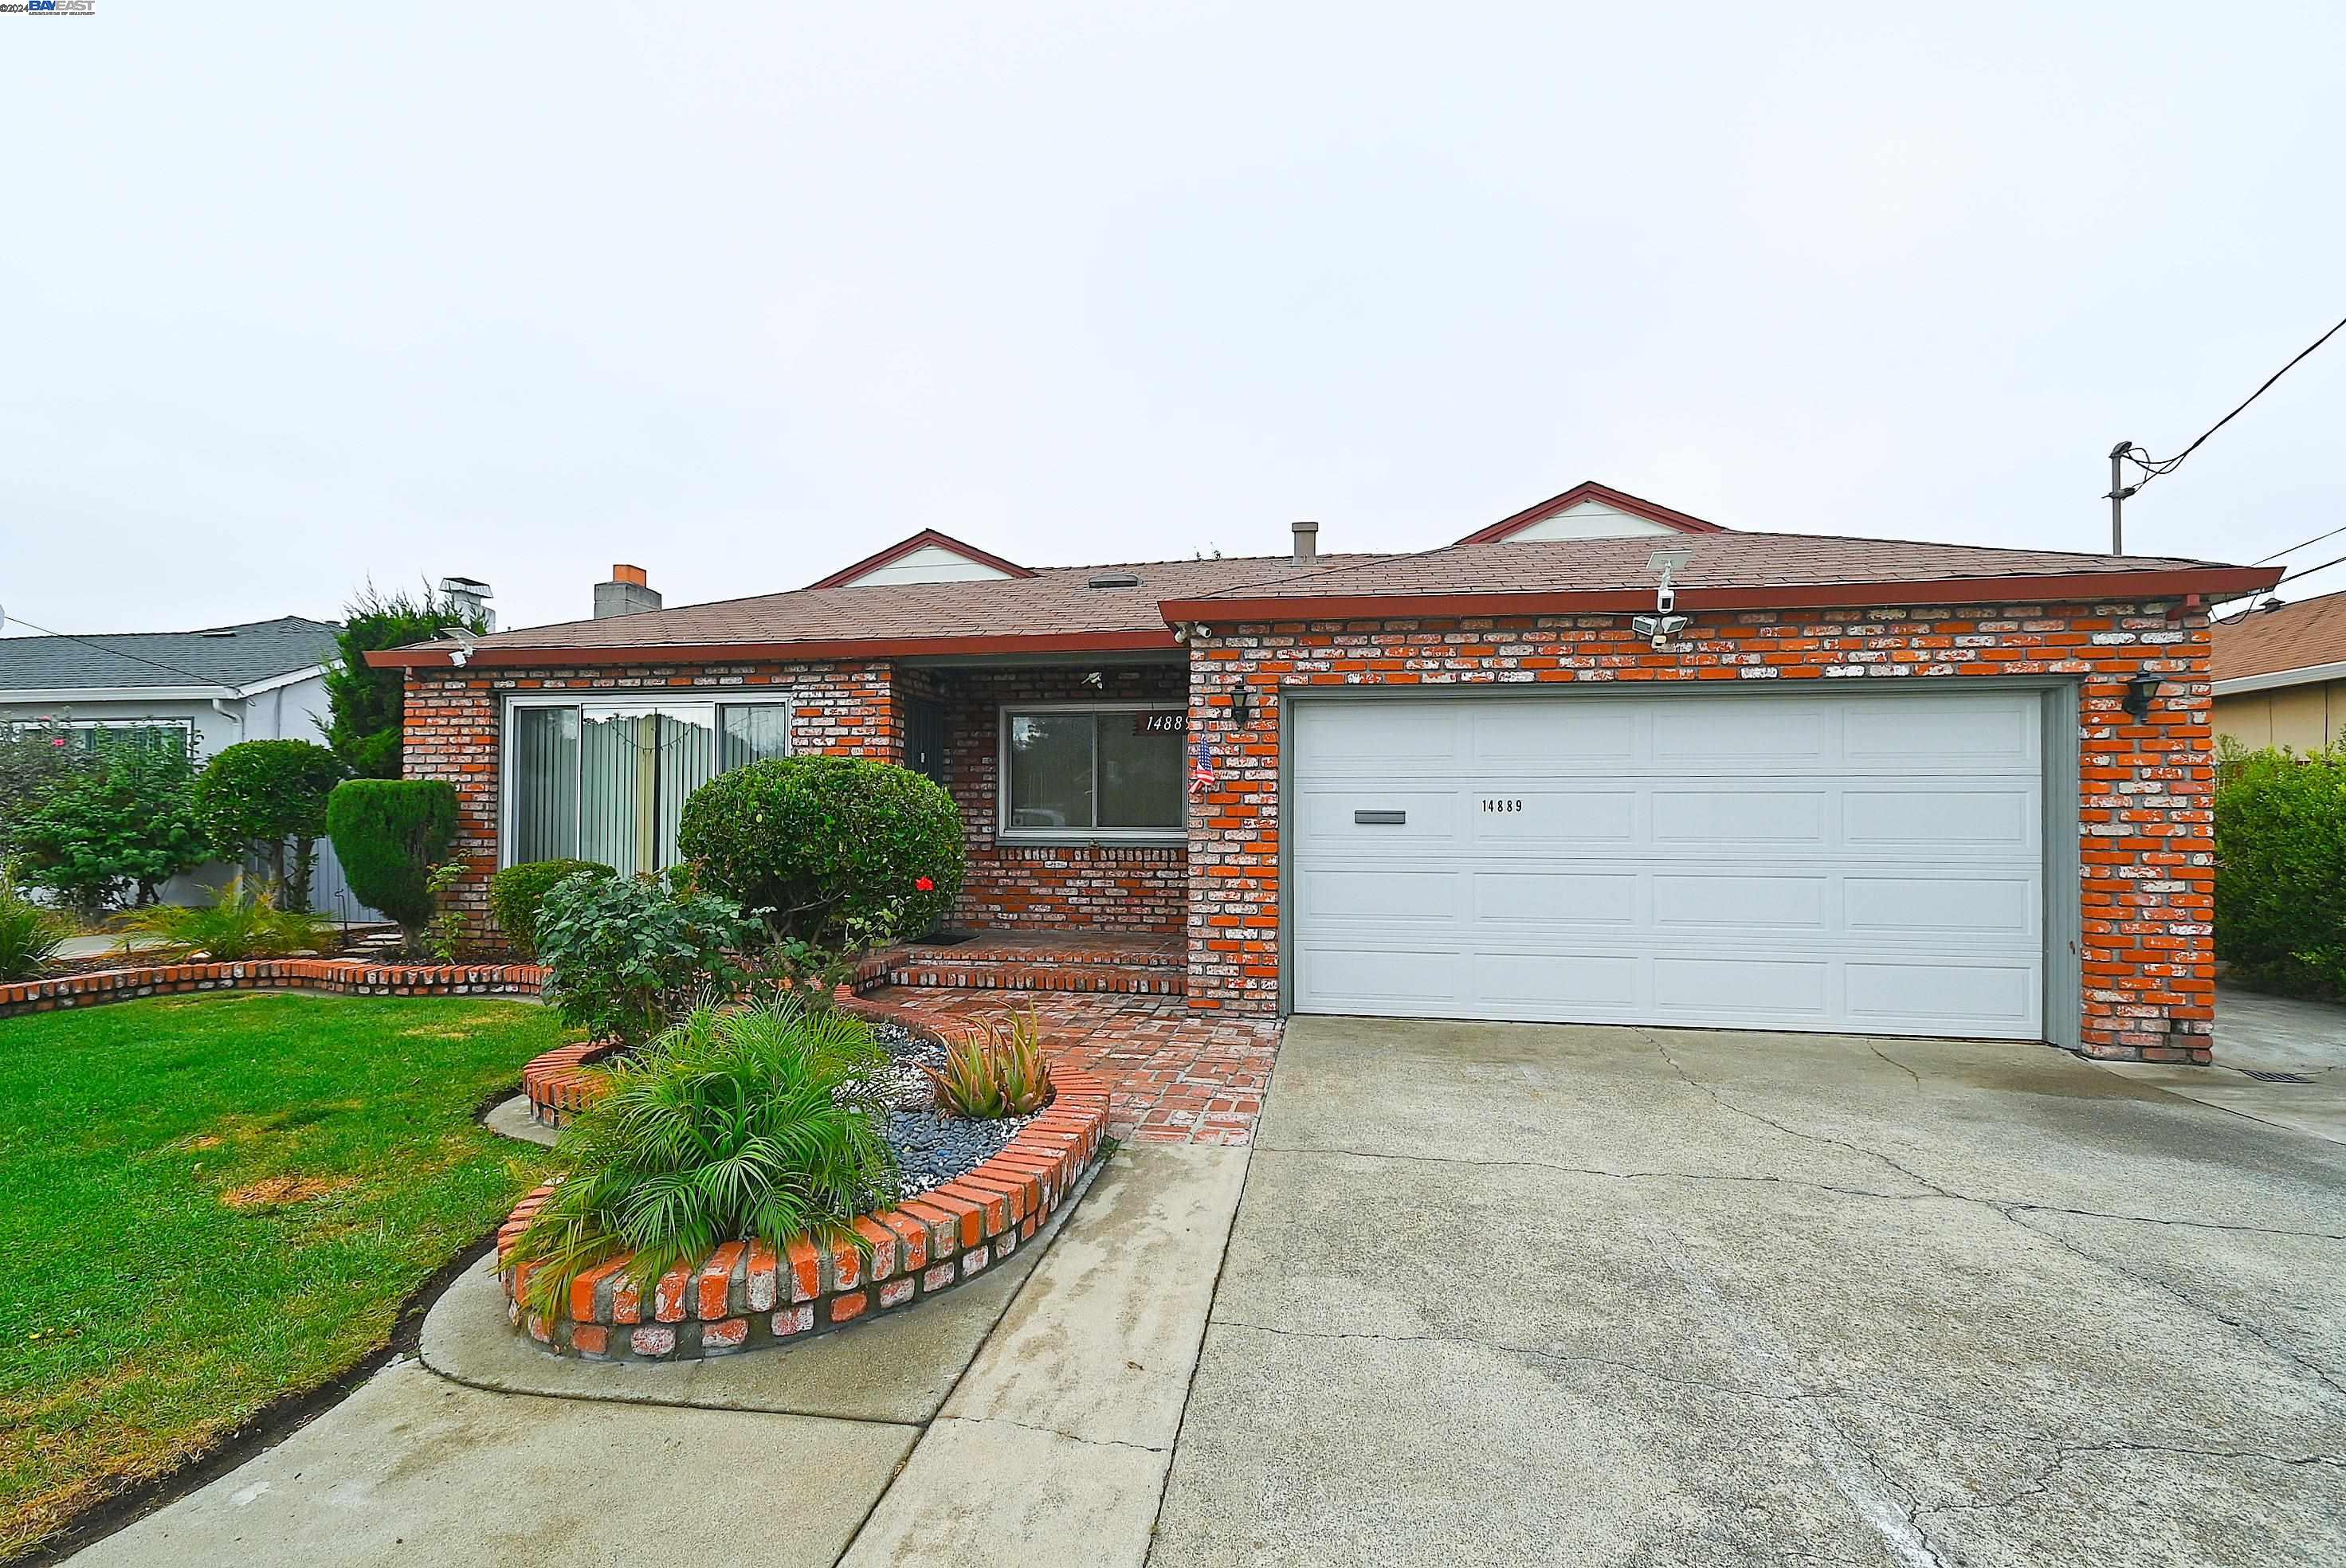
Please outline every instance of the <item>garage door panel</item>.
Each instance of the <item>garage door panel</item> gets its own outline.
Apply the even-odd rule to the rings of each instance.
[[[1461,805],[1469,835],[1486,847],[1519,851],[1566,845],[1630,847],[1637,840],[1637,795],[1623,789],[1543,790],[1488,780],[1471,786]]]
[[[1641,961],[1632,956],[1502,953],[1479,953],[1472,959],[1470,995],[1515,1007],[1542,1020],[1590,1009],[1611,1013],[1634,1009],[1639,1002]]]
[[[1830,964],[1821,959],[1799,959],[1657,957],[1653,962],[1653,999],[1658,1014],[1675,1010],[1715,1016],[1724,1004],[1738,1010],[1747,1009],[1781,1020],[1806,1019],[1820,1022],[1826,1020]]]
[[[1638,876],[1633,871],[1586,871],[1565,870],[1484,871],[1474,874],[1471,914],[1476,921],[1497,927],[1533,922],[1631,926],[1637,919]]]
[[[1652,794],[1652,838],[1657,843],[1698,846],[1747,844],[1755,840],[1822,845],[1825,837],[1826,795],[1822,789],[1792,791],[1739,789],[1725,785],[1708,789],[1657,788]]]
[[[1902,1021],[1926,1023],[1933,1033],[2004,1033],[2034,1022],[2039,981],[2034,966],[2022,962],[1970,964],[1911,962],[1854,962],[1846,964],[1843,982],[1847,1014],[1855,1022],[1877,1021],[1886,1027]]]
[[[1298,878],[1298,915],[1305,920],[1406,919],[1421,921],[1444,921],[1460,916],[1463,892],[1470,874],[1459,870],[1403,870],[1369,867],[1334,868],[1312,870]]]
[[[1653,876],[1652,921],[1658,927],[1725,926],[1754,930],[1825,930],[1831,882],[1822,875],[1767,875],[1670,871]]]
[[[1706,697],[1461,693],[1385,701],[1299,700],[1291,726],[1290,965],[1295,1006],[1308,1012],[2038,1038],[2043,1003],[2041,698],[2019,692]],[[1405,821],[1383,828],[1355,824],[1355,810],[1402,810]],[[1335,761],[1315,748],[1335,738]]]
[[[1953,844],[2007,849],[2016,852],[2034,852],[2038,841],[2038,799],[2034,789],[2016,784],[1969,789],[1948,788],[1897,789],[1852,789],[1842,794],[1842,841],[1851,846],[1905,845],[1937,850]]]
[[[1828,760],[1830,715],[1810,707],[1796,711],[1764,702],[1674,698],[1650,705],[1654,759],[1665,764],[1726,759],[1744,767],[1759,758],[1779,765],[1819,765]]]
[[[1634,761],[1638,727],[1634,710],[1617,705],[1590,704],[1571,708],[1539,702],[1478,703],[1470,723],[1470,760],[1479,767],[1530,762],[1545,771],[1571,771],[1606,766],[1617,767]]]
[[[1880,875],[1846,877],[1842,885],[1844,930],[1858,933],[1905,934],[1957,932],[1976,935],[2002,936],[2034,948],[2040,930],[2041,900],[2035,877],[2024,872],[2003,877],[1914,876]]]
[[[2035,708],[1998,695],[1942,697],[1920,703],[1910,697],[1850,699],[1844,720],[1842,761],[1852,770],[1940,769],[1953,764],[1956,770],[1973,775],[1994,768],[2035,777],[2040,765],[2041,727]]]

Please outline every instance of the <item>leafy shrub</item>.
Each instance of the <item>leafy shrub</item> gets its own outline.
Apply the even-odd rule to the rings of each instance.
[[[488,618],[426,588],[417,596],[403,591],[384,596],[370,583],[346,606],[342,627],[337,637],[339,661],[323,677],[330,706],[330,720],[322,727],[329,745],[353,777],[396,780],[402,776],[403,759],[404,670],[376,668],[365,664],[365,653],[436,639],[442,627],[461,625],[477,635],[489,631]]]
[[[690,1013],[641,1056],[607,1068],[607,1093],[576,1117],[557,1146],[564,1177],[515,1244],[515,1260],[535,1265],[524,1298],[541,1311],[562,1298],[576,1275],[627,1250],[635,1254],[627,1270],[640,1286],[729,1240],[761,1238],[776,1246],[808,1232],[830,1240],[855,1238],[848,1222],[893,1191],[896,1160],[883,1135],[888,1112],[873,1085],[886,1055],[861,1022],[837,1013],[813,1013],[786,1003]],[[627,883],[566,882],[556,895]]]
[[[159,884],[206,861],[210,847],[197,817],[192,789],[194,771],[184,743],[174,735],[150,742],[102,737],[89,763],[58,778],[17,825],[26,881],[54,890],[90,914],[130,891],[138,905],[153,903]]]
[[[433,901],[435,911],[424,931],[424,944],[431,955],[443,964],[454,964],[458,960],[465,941],[465,921],[463,912],[453,904],[452,895],[469,868],[462,860],[453,860],[433,867],[424,879],[427,891]]]
[[[411,952],[421,951],[422,933],[432,918],[435,901],[426,882],[430,868],[441,861],[454,834],[457,799],[452,786],[443,781],[354,779],[336,787],[328,799],[326,826],[353,896],[400,923]]]
[[[0,864],[14,862],[26,848],[22,841],[21,826],[52,789],[87,765],[87,756],[73,748],[66,731],[45,718],[0,727]]]
[[[1036,1017],[1031,1010],[1012,1015],[1006,1024],[998,1020],[974,1026],[949,1046],[944,1069],[923,1068],[934,1084],[940,1104],[961,1116],[987,1119],[1026,1115],[1041,1109],[1051,1098],[1051,1074],[1040,1044]]]
[[[617,875],[612,866],[577,860],[550,860],[513,865],[499,871],[490,880],[488,893],[489,904],[496,924],[520,958],[528,962],[536,955],[536,934],[540,908],[546,895],[555,885],[573,875],[583,873],[605,880]]]
[[[196,812],[218,852],[266,864],[270,885],[280,889],[285,908],[308,910],[316,841],[325,834],[327,798],[347,773],[339,759],[325,747],[301,739],[244,741],[222,749],[194,781]]]
[[[13,887],[0,881],[0,983],[35,979],[55,955],[59,946],[72,932],[72,924],[54,912],[21,897]]]
[[[850,947],[925,932],[950,907],[964,874],[964,823],[946,790],[917,772],[870,759],[824,755],[762,760],[718,776],[688,797],[680,817],[677,841],[707,885],[758,912],[774,936],[829,948]]]
[[[2299,757],[2285,751],[2243,752],[2229,748],[2221,759],[2214,804],[2218,864],[2215,931],[2217,950],[2242,980],[2286,991],[2335,993],[2346,990],[2346,749]]]
[[[248,889],[241,873],[231,877],[212,904],[189,907],[158,905],[139,911],[125,924],[128,933],[162,939],[172,949],[185,952],[200,952],[214,962],[233,962],[321,950],[331,939],[332,923],[314,913],[280,908],[273,889],[264,885]]]
[[[733,901],[648,876],[627,878],[574,875],[556,883],[542,901],[537,928],[537,958],[549,968],[548,993],[568,1023],[584,1028],[593,1036],[632,1049],[653,1038],[705,994],[729,998],[744,978],[732,955],[750,935],[750,925]]]

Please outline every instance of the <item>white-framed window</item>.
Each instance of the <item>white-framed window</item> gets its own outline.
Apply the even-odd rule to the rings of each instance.
[[[998,833],[1005,840],[1086,840],[1177,842],[1185,836],[1187,709],[1176,703],[1101,703],[1005,706],[1000,714]]]
[[[730,691],[721,694],[677,690],[632,697],[516,693],[506,699],[502,780],[502,864],[573,858],[612,865],[624,874],[658,870],[677,861],[676,831],[685,799],[717,773],[789,752],[789,692]]]
[[[199,738],[192,718],[153,718],[98,720],[84,719],[40,719],[14,721],[13,731],[19,739],[46,734],[65,743],[62,748],[82,756],[94,755],[102,738],[154,748],[175,740],[190,759],[198,755]]]

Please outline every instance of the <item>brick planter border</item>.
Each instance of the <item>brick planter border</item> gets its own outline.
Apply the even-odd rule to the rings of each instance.
[[[0,985],[0,1018],[164,995],[219,991],[304,990],[352,995],[539,995],[547,972],[540,966],[510,964],[409,965],[333,959],[284,959],[138,966]]]
[[[509,1266],[512,1246],[553,1190],[547,1183],[525,1196],[499,1231],[496,1255],[511,1321],[552,1353],[608,1360],[676,1360],[709,1358],[780,1344],[886,1314],[959,1285],[1025,1244],[1098,1160],[1108,1121],[1108,1085],[1095,1074],[1071,1066],[1054,1066],[1054,1103],[997,1153],[963,1176],[898,1207],[858,1217],[852,1225],[866,1245],[818,1246],[801,1237],[778,1249],[761,1242],[728,1242],[697,1263],[677,1266],[642,1291],[625,1278],[625,1256],[578,1277],[552,1317],[525,1310],[519,1304],[532,1266]]]

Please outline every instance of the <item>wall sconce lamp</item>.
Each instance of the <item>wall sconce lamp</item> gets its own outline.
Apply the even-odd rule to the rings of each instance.
[[[2122,703],[2123,709],[2137,722],[2147,722],[2162,683],[2161,677],[2155,674],[2142,673],[2128,679]]]
[[[1235,727],[1243,728],[1249,724],[1250,717],[1250,697],[1249,688],[1242,684],[1233,688],[1231,696],[1231,716]]]

